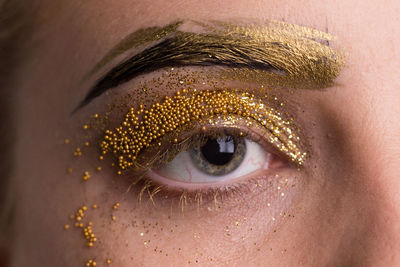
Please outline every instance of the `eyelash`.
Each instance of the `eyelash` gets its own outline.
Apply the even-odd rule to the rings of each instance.
[[[304,155],[296,144],[298,140],[293,129],[285,125],[289,123],[282,119],[279,113],[266,107],[263,103],[251,94],[233,91],[202,91],[214,98],[220,93],[241,102],[236,105],[244,105],[245,115],[234,110],[228,112],[218,111],[218,104],[211,113],[214,116],[207,118],[201,118],[194,123],[187,125],[182,129],[167,133],[158,144],[164,145],[145,146],[136,159],[134,168],[124,169],[123,176],[131,180],[129,190],[135,191],[141,202],[145,193],[154,205],[156,197],[161,200],[166,199],[174,200],[179,199],[180,205],[183,209],[183,203],[197,203],[197,207],[201,203],[213,201],[216,205],[218,199],[231,199],[233,195],[240,197],[251,191],[249,185],[263,183],[272,175],[271,171],[258,175],[251,175],[256,177],[247,177],[244,182],[240,182],[226,186],[217,186],[190,191],[166,186],[153,181],[148,175],[148,170],[165,163],[180,152],[196,144],[198,145],[205,136],[219,135],[223,132],[249,138],[258,143],[267,151],[281,159],[285,158],[296,166],[301,165]],[[105,134],[107,142],[103,140],[100,144],[102,154],[107,154],[109,147],[104,145],[119,141],[120,136],[115,136],[111,139],[112,131],[106,130]],[[114,149],[111,154],[121,163],[120,154]],[[183,97],[178,91],[177,96],[185,102],[187,92],[183,92]],[[141,112],[144,117],[147,113],[141,106]],[[119,134],[123,131],[122,127],[116,129]],[[121,142],[117,148],[126,144]],[[96,126],[92,128],[104,129]],[[120,169],[117,174],[122,174]],[[212,100],[206,97],[206,101]],[[262,117],[262,111],[266,114]],[[125,120],[131,117],[125,116]],[[194,137],[200,132],[200,136]],[[210,105],[214,108],[212,101]],[[291,127],[295,126],[290,122]],[[97,114],[96,119],[100,119]],[[140,120],[136,116],[136,121]],[[296,158],[299,154],[301,158]],[[109,114],[104,117],[108,118]],[[175,144],[172,140],[176,140]]]
[[[157,154],[146,155],[147,162],[153,162],[143,170],[137,171],[133,170],[124,174],[123,177],[131,180],[130,188],[138,197],[139,202],[142,202],[143,198],[147,197],[155,206],[167,199],[172,201],[177,200],[182,211],[194,206],[198,208],[204,205],[209,207],[211,203],[217,209],[219,204],[232,199],[243,198],[249,193],[254,192],[253,185],[261,188],[261,185],[267,181],[279,171],[279,167],[256,175],[251,174],[246,177],[241,177],[240,181],[227,185],[219,185],[206,188],[202,188],[191,191],[181,188],[168,186],[157,182],[148,176],[149,169],[156,168],[161,166],[166,163],[179,153],[202,143],[205,137],[216,137],[224,135],[230,135],[240,137],[247,138],[261,145],[266,151],[272,155],[272,160],[278,160],[283,161],[286,167],[296,167],[280,151],[272,146],[267,140],[263,140],[261,131],[257,132],[254,127],[249,127],[244,125],[236,124],[228,127],[223,125],[224,118],[219,118],[218,122],[214,121],[211,125],[197,125],[190,133],[186,133],[184,137],[180,137],[181,142],[177,144],[171,143],[166,147],[161,150],[156,151]],[[160,158],[158,154],[164,154],[165,158]],[[201,132],[200,136],[197,132]]]

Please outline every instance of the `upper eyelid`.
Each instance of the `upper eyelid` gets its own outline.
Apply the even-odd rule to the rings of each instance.
[[[177,143],[184,133],[202,121],[212,125],[213,120],[216,124],[221,116],[229,116],[229,125],[238,125],[243,118],[245,123],[256,124],[262,129],[266,139],[295,163],[302,165],[307,153],[303,149],[293,123],[288,121],[279,112],[272,108],[266,108],[264,102],[251,94],[240,91],[216,91],[210,90],[191,92],[184,90],[175,94],[172,98],[168,97],[162,102],[154,102],[151,106],[135,109],[131,107],[120,122],[118,127],[106,131],[103,140],[99,143],[103,155],[112,154],[115,158],[115,164],[122,170],[143,166],[141,161],[146,162],[146,159],[139,159],[150,146],[158,152],[163,143]]]
[[[107,90],[126,82],[144,72],[150,72],[163,67],[198,65],[220,65],[232,67],[241,67],[283,71],[290,74],[295,78],[304,79],[319,88],[330,86],[338,74],[343,64],[342,55],[321,43],[332,38],[329,34],[289,24],[289,28],[284,28],[282,23],[271,23],[275,28],[283,27],[281,31],[277,33],[270,32],[272,37],[268,39],[268,28],[257,28],[257,31],[266,31],[262,44],[257,44],[257,39],[249,33],[245,33],[246,27],[242,26],[240,35],[235,37],[235,32],[228,28],[225,33],[221,30],[212,32],[213,34],[203,34],[176,31],[173,35],[167,36],[181,24],[177,23],[170,31],[159,37],[167,37],[159,43],[135,55],[113,68],[97,82],[77,108],[82,107]],[[162,33],[162,28],[157,31],[152,28],[148,28],[157,34]],[[263,51],[267,42],[270,48],[267,52]],[[146,29],[141,29],[142,33],[146,33]],[[250,25],[249,31],[255,27]],[[153,40],[150,35],[147,40]],[[297,52],[293,53],[294,47]],[[230,25],[220,23],[224,26]],[[242,36],[247,34],[246,38]],[[316,73],[307,73],[311,71]]]

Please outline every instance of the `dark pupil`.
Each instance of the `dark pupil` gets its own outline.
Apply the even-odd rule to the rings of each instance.
[[[230,162],[234,156],[235,150],[235,139],[231,136],[227,136],[225,137],[219,137],[215,139],[208,138],[207,142],[200,149],[203,156],[208,162],[214,165],[224,165]]]

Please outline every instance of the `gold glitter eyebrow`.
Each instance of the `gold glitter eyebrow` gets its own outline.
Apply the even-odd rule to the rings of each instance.
[[[101,78],[97,82],[81,103],[78,108],[87,104],[94,98],[108,90],[126,82],[142,74],[151,72],[166,67],[195,66],[220,66],[241,69],[259,70],[271,73],[279,79],[274,81],[279,86],[289,86],[293,88],[307,88],[320,89],[332,86],[344,63],[344,56],[327,45],[333,37],[329,34],[308,28],[282,22],[270,21],[261,25],[255,24],[248,25],[219,22],[209,22],[205,23],[192,21],[183,22],[179,21],[164,27],[154,27],[142,29],[131,34],[114,47],[95,67],[92,73],[98,70],[117,56],[129,49],[151,43],[153,45],[146,48],[113,68]],[[183,31],[187,25],[195,27],[196,32]]]

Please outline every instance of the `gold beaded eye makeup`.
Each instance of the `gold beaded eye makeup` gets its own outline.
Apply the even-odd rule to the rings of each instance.
[[[335,85],[334,81],[344,64],[344,55],[327,45],[334,39],[331,35],[319,31],[281,22],[271,21],[261,24],[252,24],[216,22],[178,21],[166,26],[141,29],[127,36],[99,61],[86,77],[94,76],[104,68],[108,68],[104,75],[97,79],[72,116],[84,109],[92,110],[91,102],[98,101],[92,116],[80,127],[84,134],[80,145],[76,146],[72,152],[75,159],[89,158],[92,165],[80,172],[78,177],[88,186],[99,173],[106,172],[126,187],[125,195],[134,196],[140,204],[146,199],[163,214],[170,213],[177,207],[180,212],[225,210],[234,215],[236,209],[260,195],[268,208],[268,224],[275,224],[278,214],[288,214],[282,211],[290,205],[288,194],[295,186],[295,176],[305,168],[310,157],[308,135],[297,118],[298,110],[287,96],[297,90],[320,90]],[[98,238],[95,227],[92,223],[85,225],[81,221],[87,209],[86,205],[73,217],[75,226],[82,228],[88,247],[96,246]],[[119,222],[114,204],[109,220],[114,224]],[[285,202],[275,211],[270,206],[281,201]],[[115,67],[109,67],[114,60],[123,58]],[[72,173],[73,167],[68,165],[67,172]],[[86,265],[93,266],[93,259]],[[145,240],[147,247],[151,240]]]
[[[326,45],[333,37],[325,33],[295,25],[272,21],[262,24],[253,24],[249,25],[218,22],[179,21],[163,27],[153,27],[135,32],[126,37],[101,59],[91,72],[95,72],[117,56],[132,48],[137,50],[135,54],[124,60],[98,80],[82,102],[80,108],[104,93],[144,74],[161,69],[170,69],[174,75],[189,77],[190,83],[184,82],[181,77],[178,84],[169,81],[166,85],[159,81],[153,81],[134,93],[134,98],[125,103],[125,114],[119,125],[113,128],[104,125],[105,131],[100,141],[101,157],[110,157],[119,175],[129,171],[136,171],[132,176],[146,176],[139,173],[157,169],[171,161],[182,151],[188,151],[190,156],[185,158],[186,162],[196,162],[196,170],[209,172],[223,176],[230,172],[223,172],[225,166],[215,159],[213,164],[207,165],[207,159],[223,157],[244,159],[247,143],[241,139],[252,135],[252,142],[264,141],[273,149],[298,166],[302,166],[306,159],[307,153],[292,117],[283,106],[283,100],[278,99],[279,105],[275,107],[271,106],[272,95],[269,91],[278,89],[321,89],[332,85],[344,62],[343,55]],[[233,82],[256,84],[260,87],[239,89],[228,85]],[[184,67],[202,68],[188,75],[175,70]],[[186,172],[191,181],[196,180],[190,172]],[[238,167],[233,164],[227,170],[233,171]],[[199,87],[210,81],[214,83],[199,89]],[[170,73],[164,79],[173,80]],[[166,184],[159,184],[156,191]],[[153,183],[148,179],[147,185]],[[211,157],[210,151],[216,155]],[[209,181],[205,178],[199,181]],[[189,181],[180,179],[185,183]]]

